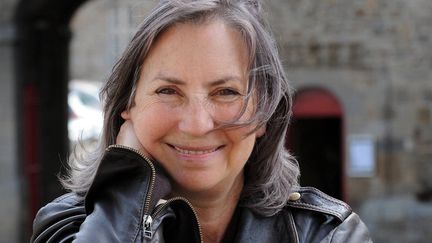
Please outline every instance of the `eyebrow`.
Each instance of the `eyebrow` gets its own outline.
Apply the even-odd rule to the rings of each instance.
[[[221,78],[207,82],[208,85],[211,86],[215,86],[223,84],[228,82],[231,81],[241,82],[242,81],[241,78],[240,78],[236,76],[226,76]],[[183,80],[173,77],[162,75],[157,75],[152,81],[161,80],[174,84],[179,85],[186,85],[184,84],[188,83]]]

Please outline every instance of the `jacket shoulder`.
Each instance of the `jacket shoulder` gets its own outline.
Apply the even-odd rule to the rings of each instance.
[[[350,216],[352,212],[352,210],[349,205],[342,201],[334,198],[326,194],[315,188],[311,187],[301,187],[295,192],[290,194],[290,196],[286,206],[290,208],[300,209],[310,211],[321,213],[328,215],[334,216],[342,222]]]
[[[67,193],[55,199],[39,210],[33,222],[33,234],[31,242],[53,242],[47,239],[53,239],[54,236],[65,235],[67,233],[71,238],[73,232],[78,231],[80,225],[85,219],[86,215],[82,200],[74,193]]]
[[[51,202],[51,204],[56,203],[60,203],[67,204],[73,206],[79,206],[83,205],[83,202],[77,194],[75,193],[70,192],[62,195],[58,197]]]
[[[46,205],[39,210],[35,218],[35,222],[33,223],[38,223],[38,220],[43,220],[47,218],[50,218],[55,215],[59,215],[80,214],[85,214],[83,202],[75,193],[67,193],[55,199],[51,202]]]

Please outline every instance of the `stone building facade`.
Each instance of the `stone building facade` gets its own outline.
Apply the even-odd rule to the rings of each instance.
[[[343,106],[344,116],[344,149],[346,155],[350,155],[350,135],[362,134],[370,136],[374,142],[376,160],[374,174],[367,177],[351,177],[347,172],[350,166],[349,157],[345,156],[345,181],[348,201],[367,223],[376,242],[430,242],[432,235],[428,229],[432,222],[432,142],[432,122],[431,118],[432,106],[432,48],[432,2],[426,0],[404,1],[382,1],[378,0],[352,1],[331,0],[323,1],[302,1],[268,1],[270,22],[278,39],[286,65],[289,77],[297,90],[314,87],[324,88],[334,95]]]
[[[332,0],[271,0],[264,3],[269,22],[277,40],[287,74],[299,96],[306,90],[323,90],[337,101],[341,108],[341,142],[340,172],[343,200],[347,201],[362,218],[368,226],[375,242],[431,242],[432,233],[429,229],[432,224],[432,17],[432,0],[364,0],[354,1]],[[72,18],[71,27],[73,35],[70,47],[70,76],[77,79],[104,80],[138,24],[155,1],[121,0],[94,0],[86,2]],[[15,220],[18,226],[16,201],[19,201],[18,179],[14,177],[16,147],[12,141],[16,140],[13,91],[14,79],[12,56],[14,34],[11,13],[18,1],[2,0],[0,7],[0,64],[1,106],[6,115],[0,118],[1,125],[0,134],[1,163],[0,191],[11,196],[9,200],[1,199],[0,235],[5,242],[18,242],[18,234],[2,219]],[[360,150],[370,155],[367,166],[370,172],[362,175],[356,174],[353,162],[360,155],[354,153],[359,143],[358,137],[366,138],[368,150]]]

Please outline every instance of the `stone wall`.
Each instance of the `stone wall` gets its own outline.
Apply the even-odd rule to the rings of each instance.
[[[88,1],[75,15],[71,22],[71,27],[73,32],[73,36],[71,44],[71,59],[70,74],[72,79],[97,80],[102,81],[107,78],[113,66],[134,34],[138,25],[150,8],[154,5],[154,1],[118,0],[95,0],[93,1]]]
[[[278,39],[289,77],[297,91],[307,87],[322,87],[332,92],[341,102],[345,111],[345,128],[346,136],[353,134],[369,134],[375,137],[377,145],[377,166],[376,175],[368,178],[350,178],[347,174],[348,192],[348,201],[367,223],[376,242],[429,242],[432,238],[428,229],[432,222],[432,121],[431,117],[432,107],[431,95],[432,91],[432,17],[432,2],[427,0],[401,1],[368,0],[358,1],[325,0],[321,1],[307,0],[281,0],[267,2],[270,22]]]

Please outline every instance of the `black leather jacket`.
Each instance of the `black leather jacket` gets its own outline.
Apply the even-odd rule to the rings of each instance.
[[[40,209],[34,221],[32,242],[131,242],[203,242],[199,222],[191,204],[185,198],[172,198],[167,201],[159,200],[169,193],[170,188],[166,175],[152,164],[150,160],[132,149],[120,146],[112,146],[106,151],[93,183],[83,201],[78,199],[77,195],[72,193],[63,195]],[[313,188],[300,188],[297,193],[291,194],[285,208],[275,215],[270,217],[264,217],[256,214],[247,208],[238,206],[239,215],[236,220],[235,231],[231,241],[238,242],[371,242],[367,229],[357,215],[344,203],[328,196]]]

